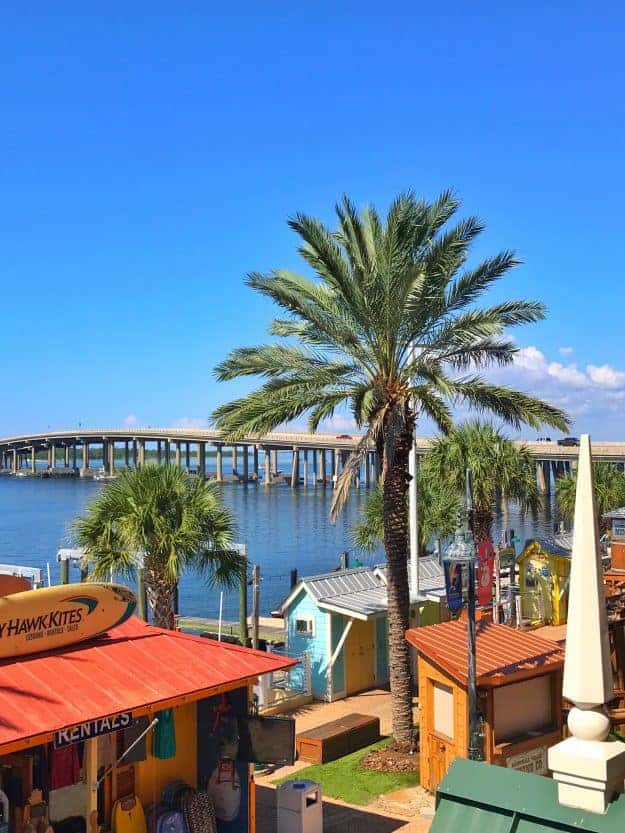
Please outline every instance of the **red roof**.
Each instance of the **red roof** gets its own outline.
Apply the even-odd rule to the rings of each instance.
[[[134,617],[124,624],[93,640],[63,649],[0,661],[0,749],[6,744],[55,732],[60,729],[120,712],[137,710],[183,697],[191,701],[211,694],[211,689],[220,690],[249,680],[259,675],[293,665],[294,661],[270,654],[191,635],[155,628]]]
[[[529,632],[518,631],[510,627],[482,620],[476,623],[476,667],[478,684],[494,686],[509,682],[511,677],[527,677],[536,676],[546,670],[553,671],[564,664],[564,651],[552,641],[538,637]],[[467,684],[467,621],[463,619],[407,630],[406,639],[425,657],[462,684]]]

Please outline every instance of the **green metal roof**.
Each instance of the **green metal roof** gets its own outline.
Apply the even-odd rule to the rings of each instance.
[[[625,795],[618,796],[610,805],[605,816],[561,806],[558,802],[556,782],[548,778],[457,757],[437,790],[437,810],[429,833],[519,833],[545,833],[549,831],[584,831],[588,833],[623,833],[625,829]]]

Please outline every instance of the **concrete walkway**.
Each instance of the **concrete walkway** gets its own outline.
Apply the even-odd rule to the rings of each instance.
[[[352,806],[338,800],[323,798],[324,833],[410,833],[425,833],[429,830],[435,800],[420,787],[400,790],[380,797],[367,806]],[[296,734],[352,713],[357,713],[379,716],[382,735],[389,735],[391,731],[391,694],[385,690],[373,690],[330,703],[316,702],[290,713],[296,718]],[[296,761],[293,767],[282,767],[274,772],[255,776],[257,784],[257,833],[275,833],[277,829],[274,780],[287,776],[295,777],[298,771],[310,765],[307,761]],[[414,705],[414,717],[417,722],[417,700]]]

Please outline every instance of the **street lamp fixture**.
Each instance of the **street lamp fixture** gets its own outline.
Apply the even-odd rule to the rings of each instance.
[[[467,633],[468,655],[467,674],[468,682],[469,737],[468,756],[470,760],[483,760],[482,735],[477,704],[476,661],[475,570],[478,559],[473,533],[471,528],[472,502],[471,471],[466,471],[466,499],[465,508],[459,512],[456,530],[453,541],[445,548],[441,561],[456,565],[461,569],[466,567],[468,571],[467,591]]]

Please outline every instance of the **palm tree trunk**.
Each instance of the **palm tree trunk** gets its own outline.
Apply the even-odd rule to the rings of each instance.
[[[409,592],[407,562],[408,558],[408,520],[406,508],[406,499],[408,488],[408,457],[412,440],[411,433],[406,428],[396,442],[393,462],[385,472],[383,488],[383,510],[384,544],[386,552],[388,577],[388,649],[390,686],[392,698],[392,731],[396,746],[403,751],[412,751],[414,744],[414,732],[412,710],[412,682],[410,668],[410,650],[404,634],[409,626]]]
[[[484,541],[492,541],[492,512],[488,510],[473,509],[472,524],[474,537],[477,543]]]
[[[156,626],[164,629],[173,630],[175,626],[174,607],[174,600],[176,583],[164,575],[158,569],[150,569],[145,567],[145,586],[153,617],[153,621]]]

